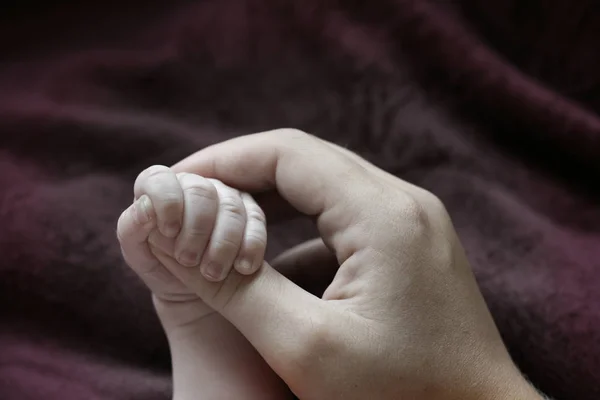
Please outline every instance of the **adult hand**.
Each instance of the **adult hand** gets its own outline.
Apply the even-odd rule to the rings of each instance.
[[[510,359],[478,288],[448,215],[439,200],[430,193],[384,172],[351,152],[301,132],[290,130],[280,130],[237,138],[202,150],[174,166],[175,172],[190,172],[218,179],[229,185],[248,192],[276,195],[276,201],[264,206],[267,216],[288,204],[301,213],[315,218],[324,244],[337,258],[339,271],[320,299],[297,286],[267,264],[255,276],[243,276],[234,272],[222,283],[207,282],[195,269],[176,268],[172,271],[208,304],[230,321],[242,332],[299,398],[304,399],[524,399],[540,397],[521,375]],[[325,250],[319,243],[294,250],[294,259],[310,259]]]

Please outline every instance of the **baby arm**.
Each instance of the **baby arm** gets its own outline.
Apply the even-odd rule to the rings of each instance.
[[[173,272],[178,268],[194,268],[199,270],[205,279],[215,282],[221,281],[229,274],[254,274],[262,265],[266,244],[266,224],[264,214],[250,195],[242,193],[215,180],[211,180],[192,174],[175,174],[168,167],[154,166],[142,172],[136,181],[134,191],[135,201],[120,217],[117,230],[123,255],[127,263],[142,279],[152,292],[155,306],[168,338],[172,356],[174,387],[174,400],[202,399],[291,399],[290,392],[243,336],[226,320],[203,303]]]

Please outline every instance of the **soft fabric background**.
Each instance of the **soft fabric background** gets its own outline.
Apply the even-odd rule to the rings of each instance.
[[[515,361],[537,386],[557,399],[597,400],[600,396],[600,116],[600,4],[590,0],[423,1],[419,0],[336,1],[332,0],[205,0],[201,1],[87,2],[79,6],[57,1],[36,5],[26,1],[1,9],[0,24],[0,398],[7,400],[48,399],[169,399],[170,393],[169,351],[144,287],[122,263],[114,233],[118,215],[132,199],[132,182],[139,171],[152,163],[170,164],[204,146],[241,134],[280,127],[296,127],[349,147],[397,175],[433,191],[445,201],[469,255],[486,298]],[[302,224],[270,236],[271,255],[313,234],[310,228]]]

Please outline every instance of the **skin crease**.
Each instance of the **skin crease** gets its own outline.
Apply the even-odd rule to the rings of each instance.
[[[542,399],[541,395],[525,380],[510,358],[485,304],[445,208],[432,194],[386,173],[351,152],[302,132],[291,130],[278,130],[238,138],[201,150],[171,168],[176,173],[186,172],[216,179],[245,192],[259,194],[268,219],[294,217],[299,213],[315,219],[321,238],[289,250],[273,263],[277,269],[265,262],[255,274],[240,274],[234,267],[223,281],[206,280],[201,268],[185,267],[174,259],[159,234],[139,234],[138,241],[167,251],[155,251],[153,255],[187,295],[196,294],[199,304],[217,312],[238,329],[274,371],[300,399],[326,399]],[[182,354],[193,347],[189,326],[173,316],[187,316],[188,302],[157,303],[157,310],[165,326],[172,347],[180,346]],[[199,396],[192,383],[208,372],[192,351],[186,359],[174,359],[174,380],[181,393]],[[323,296],[316,296],[293,283],[288,277],[299,283],[311,283],[324,288]],[[180,361],[187,371],[175,368]],[[255,369],[263,368],[258,357]],[[167,312],[160,304],[173,306]]]
[[[172,357],[175,400],[197,399],[201,393],[202,398],[279,400],[293,398],[287,387],[234,326],[204,303],[196,294],[169,272],[156,256],[158,254],[183,268],[193,268],[207,274],[205,266],[217,263],[223,267],[222,274],[226,275],[233,269],[242,274],[252,274],[261,266],[266,248],[266,225],[263,212],[252,198],[215,180],[209,180],[193,174],[176,174],[166,166],[152,166],[141,173],[136,181],[134,202],[119,218],[117,232],[123,255],[128,264],[142,279],[152,291],[155,307],[168,339]],[[203,276],[214,281],[219,274]]]

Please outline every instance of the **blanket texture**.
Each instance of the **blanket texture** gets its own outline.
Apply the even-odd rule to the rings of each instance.
[[[362,1],[277,0],[123,1],[116,3],[91,1],[76,5],[54,0],[34,7],[28,0],[2,9],[0,28],[0,396],[3,400],[54,399],[169,399],[171,390],[168,346],[153,311],[148,291],[122,262],[114,232],[119,213],[131,202],[133,181],[140,170],[154,163],[170,164],[205,146],[239,135],[279,127],[295,127],[347,146],[395,175],[431,190],[445,202],[469,256],[486,299],[512,356],[529,379],[554,399],[597,400],[600,396],[600,61],[600,6],[597,1],[485,0],[392,0]],[[299,224],[270,236],[270,257],[313,234],[312,228]]]

